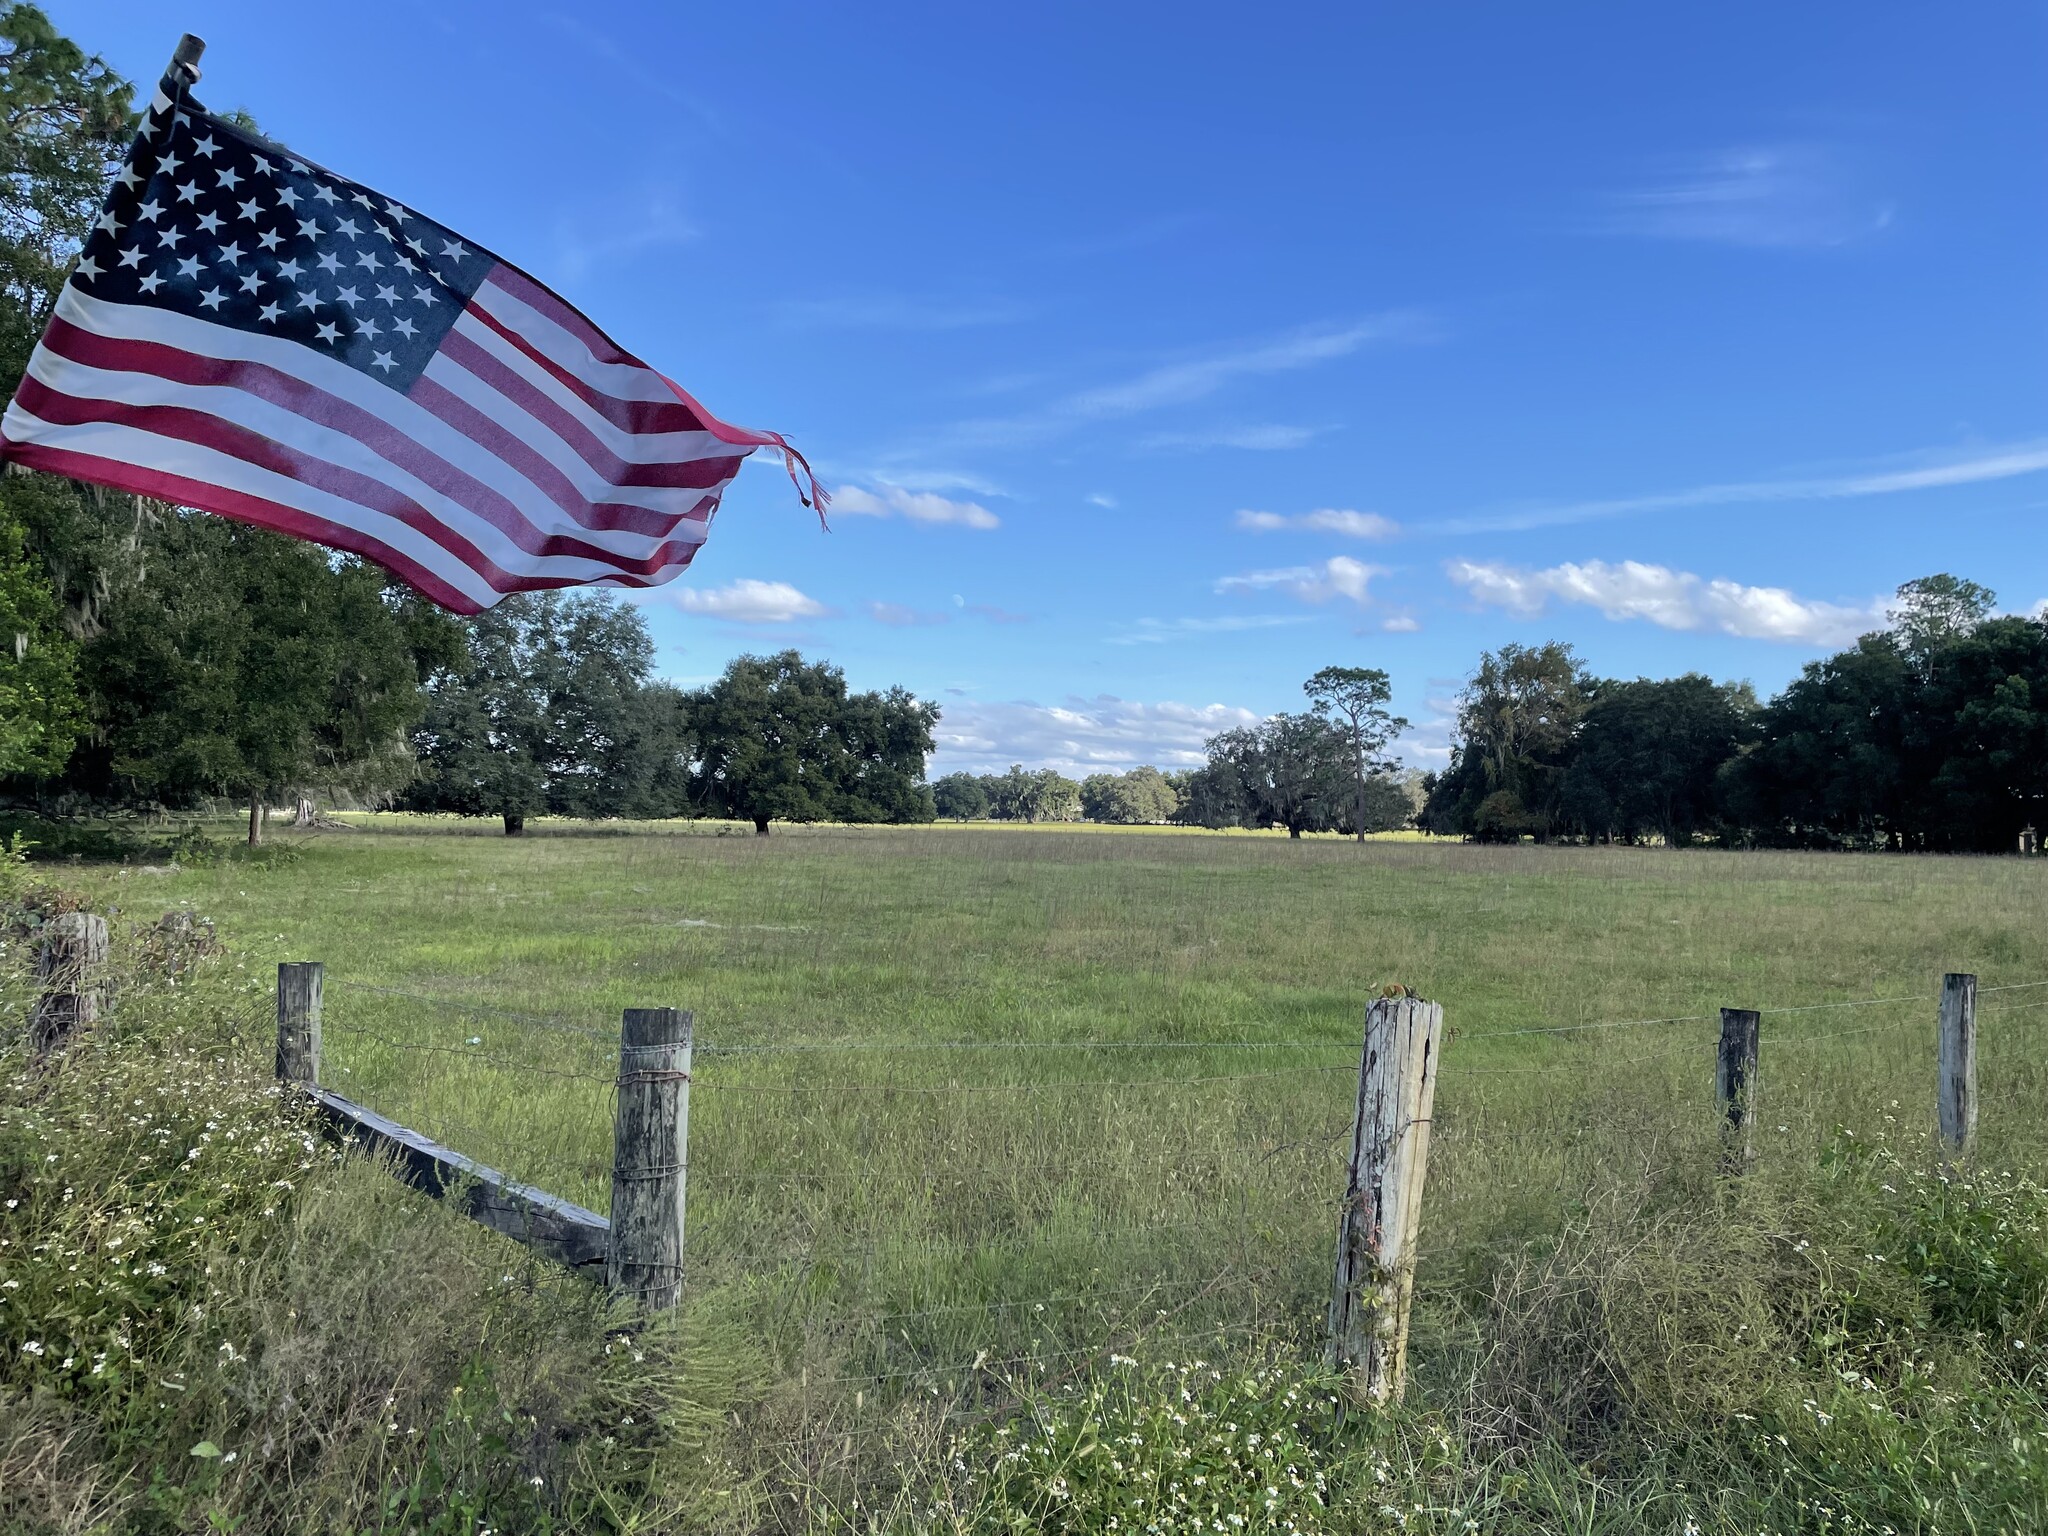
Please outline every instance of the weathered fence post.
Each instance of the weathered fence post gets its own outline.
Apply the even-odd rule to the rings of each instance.
[[[1414,1269],[1442,1027],[1442,1006],[1414,996],[1375,999],[1367,1012],[1346,1192],[1342,1210],[1329,1322],[1331,1363],[1355,1368],[1364,1394],[1380,1403],[1401,1395]]]
[[[1977,1126],[1975,994],[1977,978],[1971,974],[1952,973],[1944,975],[1939,1012],[1938,1074],[1938,1120],[1941,1140],[1957,1155],[1967,1154]]]
[[[281,1081],[310,1088],[318,1084],[321,1044],[322,990],[325,966],[320,962],[288,962],[279,964],[277,988],[277,1036],[275,1075]]]
[[[72,911],[58,915],[45,928],[37,956],[37,977],[44,987],[31,1013],[31,1040],[37,1057],[68,1046],[75,1037],[97,1024],[102,1000],[103,972],[109,953],[108,927],[104,917]]]
[[[681,1298],[687,1163],[688,1108],[693,1022],[691,1012],[666,1008],[624,1011],[615,1126],[615,1153],[610,1216],[609,1284],[615,1293],[633,1295],[649,1310],[672,1309]]]
[[[1716,1095],[1724,1117],[1725,1159],[1731,1170],[1739,1170],[1754,1157],[1754,1108],[1757,1091],[1761,1016],[1757,1010],[1721,1008],[1721,1033],[1717,1058]]]

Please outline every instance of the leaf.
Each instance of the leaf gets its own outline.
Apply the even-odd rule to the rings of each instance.
[[[189,1455],[207,1459],[218,1459],[222,1454],[221,1449],[209,1440],[203,1440],[191,1448]]]

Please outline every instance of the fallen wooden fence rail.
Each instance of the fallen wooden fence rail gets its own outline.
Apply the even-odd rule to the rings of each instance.
[[[609,1260],[612,1230],[607,1218],[505,1175],[339,1095],[315,1086],[305,1090],[321,1120],[372,1154],[388,1157],[400,1181],[437,1199],[452,1199],[455,1208],[474,1220],[573,1270],[601,1280]]]
[[[319,1085],[324,967],[320,962],[287,962],[278,967],[276,1073],[278,1079],[301,1093],[327,1128],[386,1161],[400,1181],[450,1205],[473,1220],[656,1311],[674,1307],[681,1295],[692,1014],[672,1009],[628,1010],[623,1020],[610,1219],[510,1177]]]

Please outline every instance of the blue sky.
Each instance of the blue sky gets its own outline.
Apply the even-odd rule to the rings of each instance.
[[[903,683],[944,707],[937,771],[1025,760],[1069,769],[1188,763],[1212,730],[1301,703],[1301,679],[1330,662],[1387,668],[1417,767],[1441,763],[1451,697],[1483,648],[1560,637],[1609,676],[1701,671],[1770,689],[1866,627],[1901,580],[1942,569],[1989,583],[2014,612],[2048,599],[2048,203],[2041,198],[2048,15],[2039,5],[1368,7],[512,4],[265,6],[201,0],[58,0],[58,22],[138,80],[158,74],[182,26],[209,40],[201,98],[480,241],[544,279],[727,419],[787,432],[841,497],[825,535],[770,462],[748,467],[687,577],[642,599],[668,676],[695,683],[741,652],[794,646],[842,664],[857,687]]]

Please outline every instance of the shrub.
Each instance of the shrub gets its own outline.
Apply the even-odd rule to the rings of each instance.
[[[954,1446],[952,1468],[960,1480],[949,1495],[955,1516],[980,1528],[1058,1533],[1062,1536],[1116,1532],[1312,1533],[1328,1530],[1333,1384],[1326,1379],[1272,1364],[1226,1369],[1198,1359],[1144,1366],[1130,1357],[1111,1355],[1111,1371],[1067,1390],[1024,1387],[1022,1413],[1002,1426],[969,1436]]]
[[[750,1357],[717,1322],[677,1316],[651,1322],[614,1309],[603,1292],[401,1187],[376,1162],[337,1151],[270,1077],[269,991],[217,958],[180,977],[122,975],[119,1012],[68,1052],[43,1063],[28,1059],[16,1001],[0,1043],[0,1530],[336,1529],[401,1532],[696,1530],[745,1521],[752,1490],[723,1454],[721,1426],[750,1374]],[[22,997],[24,954],[0,962],[0,996]],[[133,953],[141,937],[117,929],[116,954]]]

